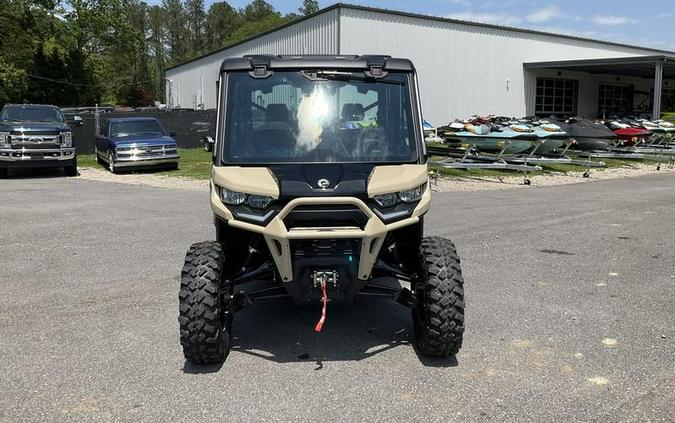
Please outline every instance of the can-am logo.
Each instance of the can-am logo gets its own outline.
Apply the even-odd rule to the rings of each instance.
[[[325,179],[319,179],[317,182],[317,186],[320,188],[324,189],[328,188],[330,184],[329,180]]]

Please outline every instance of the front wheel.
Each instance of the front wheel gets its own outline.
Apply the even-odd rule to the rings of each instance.
[[[463,280],[461,272],[460,261],[453,243],[449,240],[438,237],[422,238],[420,249],[420,272],[414,287],[415,295],[417,302],[413,314],[415,336],[417,345],[424,355],[435,357],[444,357],[457,354],[462,346],[464,327],[464,303]]]
[[[196,364],[210,364],[223,362],[230,349],[231,338],[232,316],[225,308],[225,302],[233,293],[232,285],[223,279],[225,256],[222,245],[215,241],[207,241],[194,244],[188,250],[181,276],[181,286],[179,296],[179,307],[180,341],[182,345],[185,358],[189,361]]]
[[[64,172],[66,176],[71,177],[77,176],[77,157],[73,158],[72,164],[69,166],[64,167]]]
[[[9,169],[7,168],[0,168],[0,179],[4,179],[8,178],[9,173]]]
[[[109,152],[108,155],[108,167],[110,172],[114,174],[117,173],[117,169],[114,162],[114,158],[112,152]]]

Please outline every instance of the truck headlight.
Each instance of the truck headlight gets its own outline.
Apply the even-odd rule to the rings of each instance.
[[[259,209],[265,209],[272,203],[273,199],[272,197],[260,195],[250,194],[230,190],[220,187],[221,200],[226,204],[231,205],[241,205],[245,203],[254,208]]]
[[[65,147],[72,147],[73,141],[72,132],[63,132],[61,133],[62,141],[62,146]]]
[[[9,133],[10,132],[0,132],[0,148],[10,148]]]
[[[391,207],[400,202],[408,203],[412,203],[420,200],[424,192],[427,183],[421,185],[412,189],[400,191],[396,193],[392,193],[377,195],[373,197],[374,201],[381,207],[386,208]]]

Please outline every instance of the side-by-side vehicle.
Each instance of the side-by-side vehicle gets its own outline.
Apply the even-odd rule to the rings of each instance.
[[[233,314],[257,299],[286,296],[300,304],[321,304],[321,316],[314,330],[321,331],[326,319],[328,303],[350,303],[362,295],[386,296],[411,309],[418,350],[433,357],[457,354],[462,344],[464,325],[463,282],[459,258],[452,242],[438,236],[424,236],[424,217],[430,205],[431,198],[415,69],[409,60],[380,56],[252,56],[224,60],[220,72],[216,141],[205,145],[214,152],[209,195],[215,223],[216,240],[197,243],[189,247],[182,272],[179,307],[180,338],[186,359],[197,364],[223,361],[230,348]]]

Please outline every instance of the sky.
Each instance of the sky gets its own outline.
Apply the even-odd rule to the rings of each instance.
[[[675,0],[569,0],[565,1],[535,0],[347,0],[346,3],[438,16],[567,34],[675,51]],[[266,0],[282,13],[296,12],[303,0]],[[240,8],[248,4],[247,0],[228,0],[233,7]],[[338,2],[333,0],[318,0],[322,8]],[[205,0],[207,7],[215,1]],[[150,3],[160,2],[156,0]]]

